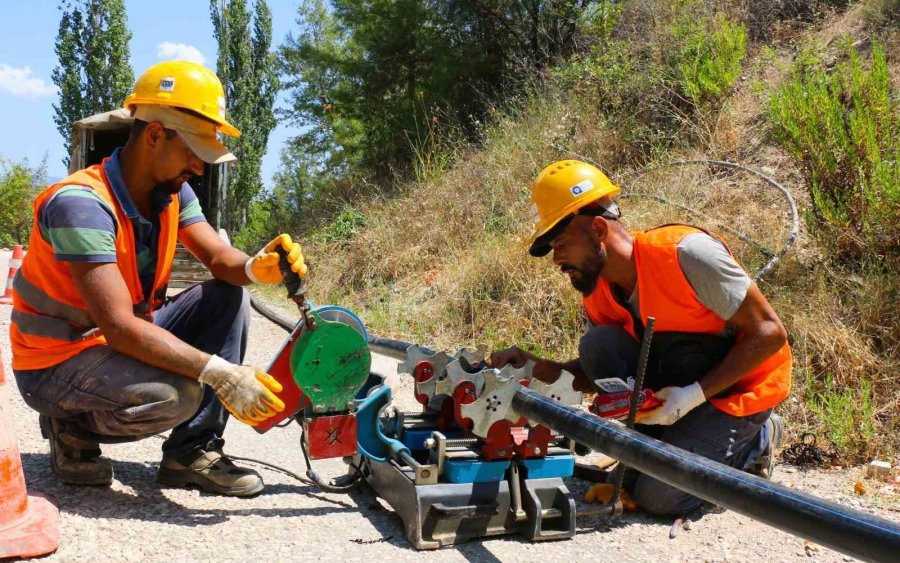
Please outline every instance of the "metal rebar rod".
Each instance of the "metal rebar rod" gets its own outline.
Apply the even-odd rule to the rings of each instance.
[[[746,473],[702,457],[560,403],[523,387],[513,395],[512,406],[520,414],[619,460],[645,474],[698,497],[854,557],[874,561],[895,562],[900,551],[900,525],[887,520],[822,499]]]
[[[635,376],[634,385],[629,403],[629,409],[626,419],[626,427],[630,429],[634,427],[638,407],[643,395],[643,387],[653,334],[655,326],[655,317],[650,316],[646,318],[646,323],[640,347],[637,370]],[[624,481],[626,466],[620,462],[614,470],[613,477],[614,488],[609,500],[610,504],[617,504]]]
[[[655,317],[649,316],[646,320],[646,324],[639,353],[637,370],[635,376],[634,387],[629,405],[629,409],[626,421],[626,427],[633,428],[635,423],[637,411],[640,404],[643,393],[643,387],[655,325]]]

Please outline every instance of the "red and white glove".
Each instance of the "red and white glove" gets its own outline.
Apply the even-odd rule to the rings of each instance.
[[[654,393],[655,397],[663,401],[662,405],[649,411],[639,412],[636,418],[637,423],[649,425],[671,425],[698,406],[707,401],[699,382],[683,387],[666,387]]]

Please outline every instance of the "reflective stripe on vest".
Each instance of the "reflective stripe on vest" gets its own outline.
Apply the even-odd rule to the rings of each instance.
[[[89,312],[66,304],[55,299],[32,284],[22,276],[17,273],[13,281],[13,288],[29,306],[41,314],[70,321],[77,325],[88,328],[94,328],[95,324]],[[133,311],[136,316],[147,316],[150,311],[151,305],[146,299],[133,306]],[[154,301],[158,302],[164,300],[167,290],[167,285],[159,289],[154,295]]]
[[[725,329],[727,323],[702,304],[681,269],[676,249],[682,239],[692,233],[705,232],[701,229],[685,225],[668,225],[656,229],[633,233],[633,253],[637,274],[637,283],[640,320],[645,322],[650,315],[656,318],[655,330],[659,332],[678,332],[717,335]],[[790,390],[792,360],[789,347],[786,343],[782,348],[746,375],[722,395],[709,400],[723,412],[737,416],[748,416],[771,408],[786,398]],[[585,309],[591,322],[596,325],[619,325],[639,341],[632,314],[615,299],[609,282],[600,278],[593,292],[583,300]],[[721,241],[717,234],[707,233]]]
[[[19,310],[14,310],[11,315],[11,320],[22,334],[37,336],[70,342],[78,342],[94,336],[100,331],[97,327],[79,327],[66,320],[45,315],[27,313]]]
[[[13,296],[13,314],[10,335],[13,351],[13,368],[17,370],[38,370],[57,365],[90,347],[105,344],[105,340],[99,331],[74,283],[68,263],[57,261],[52,247],[37,227],[40,209],[65,185],[78,185],[93,189],[113,209],[116,227],[116,264],[129,292],[135,315],[152,320],[152,312],[164,298],[174,255],[178,228],[179,202],[177,194],[172,196],[172,201],[160,215],[160,229],[157,258],[157,269],[152,288],[145,297],[138,274],[133,223],[124,213],[109,184],[104,169],[105,162],[77,172],[40,193],[35,199],[33,209],[33,227],[29,243],[29,250],[14,281]]]
[[[19,271],[14,279],[13,286],[14,291],[34,310],[45,315],[67,320],[85,327],[94,327],[95,323],[87,310],[80,309],[55,299],[42,290],[31,283]]]

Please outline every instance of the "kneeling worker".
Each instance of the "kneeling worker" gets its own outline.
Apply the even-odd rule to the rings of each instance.
[[[204,163],[222,163],[236,159],[217,138],[218,132],[236,137],[241,133],[225,120],[223,87],[214,73],[196,63],[177,61],[155,64],[140,77],[125,104],[135,118],[128,142],[100,164],[78,171],[39,194],[34,203],[34,222],[28,253],[14,282],[14,307],[10,330],[15,378],[25,402],[40,413],[41,432],[50,442],[52,469],[66,484],[109,485],[113,474],[111,463],[101,456],[99,444],[132,441],[173,429],[165,443],[157,481],[172,486],[196,486],[213,493],[238,496],[258,494],[264,486],[258,473],[237,467],[222,452],[227,411],[251,426],[285,407],[277,397],[280,385],[261,369],[241,365],[247,344],[249,309],[243,285],[253,282],[275,283],[281,280],[275,247],[284,248],[294,272],[307,273],[299,245],[283,234],[252,259],[223,241],[204,219],[198,200],[186,180],[202,173]],[[178,240],[209,268],[215,279],[195,286],[166,301],[166,288]]]
[[[529,254],[538,258],[552,252],[554,262],[582,295],[589,328],[580,340],[579,358],[565,364],[544,360],[516,347],[492,353],[491,364],[522,366],[527,359],[537,360],[534,377],[553,382],[562,368],[574,374],[580,390],[592,391],[595,379],[626,378],[635,374],[640,341],[647,317],[655,317],[655,328],[644,386],[653,389],[664,404],[639,416],[637,429],[660,440],[730,466],[770,477],[774,452],[781,435],[781,421],[771,410],[790,394],[791,356],[785,329],[769,303],[734,258],[722,239],[701,229],[685,225],[667,225],[641,232],[629,232],[621,222],[619,209],[612,199],[620,190],[596,167],[570,159],[547,166],[533,183],[531,200],[535,226]],[[701,500],[650,477],[632,474],[637,480],[625,480],[635,502],[649,513],[682,515],[700,506]]]

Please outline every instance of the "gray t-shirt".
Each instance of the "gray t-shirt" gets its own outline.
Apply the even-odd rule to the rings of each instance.
[[[679,244],[677,250],[679,262],[683,273],[695,292],[699,301],[723,320],[728,321],[736,312],[744,300],[752,282],[748,275],[736,262],[722,243],[706,233],[693,233],[686,236]],[[635,310],[639,310],[638,292],[637,285],[628,302]]]

